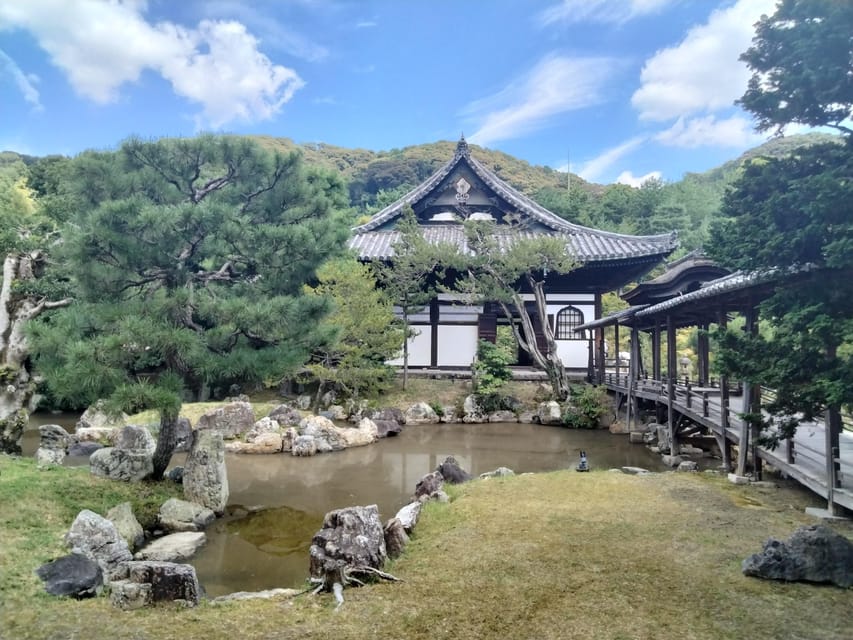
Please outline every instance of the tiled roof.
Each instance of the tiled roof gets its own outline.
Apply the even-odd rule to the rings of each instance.
[[[671,250],[670,246],[661,242],[654,236],[621,236],[617,234],[605,234],[590,230],[558,231],[548,235],[555,237],[564,237],[570,254],[583,263],[643,257],[659,255]],[[357,252],[359,258],[363,260],[387,260],[394,256],[394,246],[400,239],[400,232],[393,230],[358,233],[350,238],[349,247]],[[432,244],[446,243],[457,247],[464,252],[468,252],[464,229],[460,224],[432,225],[422,227],[422,232],[426,241]],[[530,238],[541,237],[541,233],[530,231],[514,231],[495,234],[500,246],[508,246],[514,238]]]
[[[387,259],[393,255],[393,244],[400,238],[397,232],[379,229],[400,215],[406,205],[412,205],[424,198],[446,178],[460,162],[466,162],[479,179],[519,212],[550,230],[549,235],[565,236],[569,247],[577,259],[584,262],[641,257],[668,254],[677,247],[676,233],[644,236],[636,236],[602,231],[568,222],[538,204],[509,185],[471,156],[468,146],[463,137],[459,143],[453,158],[420,185],[395,202],[380,211],[364,224],[354,228],[349,246],[357,251],[360,259]],[[448,242],[464,248],[464,233],[460,224],[452,225],[424,225],[422,229],[428,242]],[[543,232],[519,232],[519,233],[540,236]]]

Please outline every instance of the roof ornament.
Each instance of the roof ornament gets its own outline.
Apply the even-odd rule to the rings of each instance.
[[[472,186],[461,176],[454,186],[456,191],[455,198],[461,204],[466,204],[469,198],[469,192]]]
[[[470,151],[466,140],[463,133],[460,138],[459,143],[458,141],[455,156],[469,157]]]

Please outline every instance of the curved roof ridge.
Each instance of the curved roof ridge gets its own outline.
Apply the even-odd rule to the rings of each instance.
[[[498,176],[473,157],[468,157],[470,164],[480,178],[513,204],[520,203],[526,212],[542,223],[556,230],[602,236],[615,239],[651,241],[674,240],[677,236],[676,232],[641,236],[600,230],[570,222],[556,215],[513,187]]]

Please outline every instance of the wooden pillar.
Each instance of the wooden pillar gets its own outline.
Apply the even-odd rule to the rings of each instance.
[[[595,333],[590,328],[589,332],[588,343],[588,381],[591,383],[595,382],[594,353],[595,350],[593,337]]]
[[[628,396],[626,404],[626,425],[630,431],[631,423],[631,415],[636,425],[638,410],[638,400],[636,394],[636,382],[639,378],[641,365],[640,361],[639,338],[639,331],[635,326],[631,328],[631,334],[628,391]]]
[[[596,331],[598,351],[598,356],[597,360],[599,381],[605,381],[605,349],[603,331],[601,328],[597,328]]]
[[[614,323],[614,339],[615,367],[615,375],[617,386],[619,383],[620,368],[619,351],[619,343],[620,333],[619,329],[620,327],[618,320]]]
[[[699,334],[698,335],[698,366],[697,377],[700,386],[707,386],[709,381],[709,340],[707,334],[709,324],[705,322],[698,325]]]
[[[745,475],[747,464],[747,453],[751,454],[753,462],[754,479],[761,479],[761,461],[757,454],[758,425],[751,426],[744,421],[740,430],[740,437],[738,463],[737,471],[738,475]],[[743,392],[744,414],[760,414],[760,386],[753,384],[748,381],[743,381]],[[758,319],[757,310],[751,302],[745,314],[745,322],[744,331],[752,335],[756,335],[758,328]]]
[[[661,325],[658,318],[654,318],[654,329],[652,335],[652,378],[657,381],[661,381]]]
[[[677,455],[679,450],[676,435],[675,412],[674,407],[675,385],[675,381],[677,373],[675,324],[672,315],[668,314],[666,318],[667,330],[667,366],[668,370],[667,379],[667,394],[668,426],[671,448],[670,455]]]
[[[825,415],[826,472],[827,488],[827,510],[830,515],[838,515],[834,500],[835,489],[840,487],[840,463],[835,462],[839,457],[840,449],[839,438],[842,427],[840,408],[836,406],[830,406]]]
[[[727,473],[732,470],[731,461],[731,448],[730,441],[728,437],[728,429],[730,425],[729,416],[729,398],[728,377],[721,373],[720,380],[721,408],[721,419],[722,444],[721,448],[722,460],[722,465]],[[726,328],[727,324],[727,314],[723,311],[719,311],[717,323],[720,328]]]

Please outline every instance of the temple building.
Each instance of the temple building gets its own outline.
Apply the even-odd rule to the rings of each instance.
[[[464,137],[459,142],[453,157],[424,182],[353,230],[349,245],[363,262],[380,261],[394,263],[394,247],[401,236],[395,227],[407,205],[412,207],[426,240],[435,243],[452,243],[463,249],[466,241],[462,222],[466,220],[488,220],[496,222],[495,234],[564,237],[567,249],[579,266],[568,274],[546,273],[547,318],[532,318],[544,348],[541,321],[547,322],[555,331],[559,354],[566,368],[579,374],[587,372],[590,360],[589,337],[600,343],[602,335],[589,336],[574,331],[575,327],[601,317],[601,295],[640,279],[677,247],[675,233],[649,236],[636,236],[602,231],[571,223],[544,208],[506,183],[472,156]],[[418,334],[409,340],[409,364],[413,367],[449,368],[469,367],[475,356],[479,339],[495,340],[498,326],[507,322],[496,303],[464,304],[451,294],[439,294],[419,313],[409,318]],[[533,293],[528,291],[523,298],[534,316]],[[519,352],[517,365],[530,364],[529,355]]]

